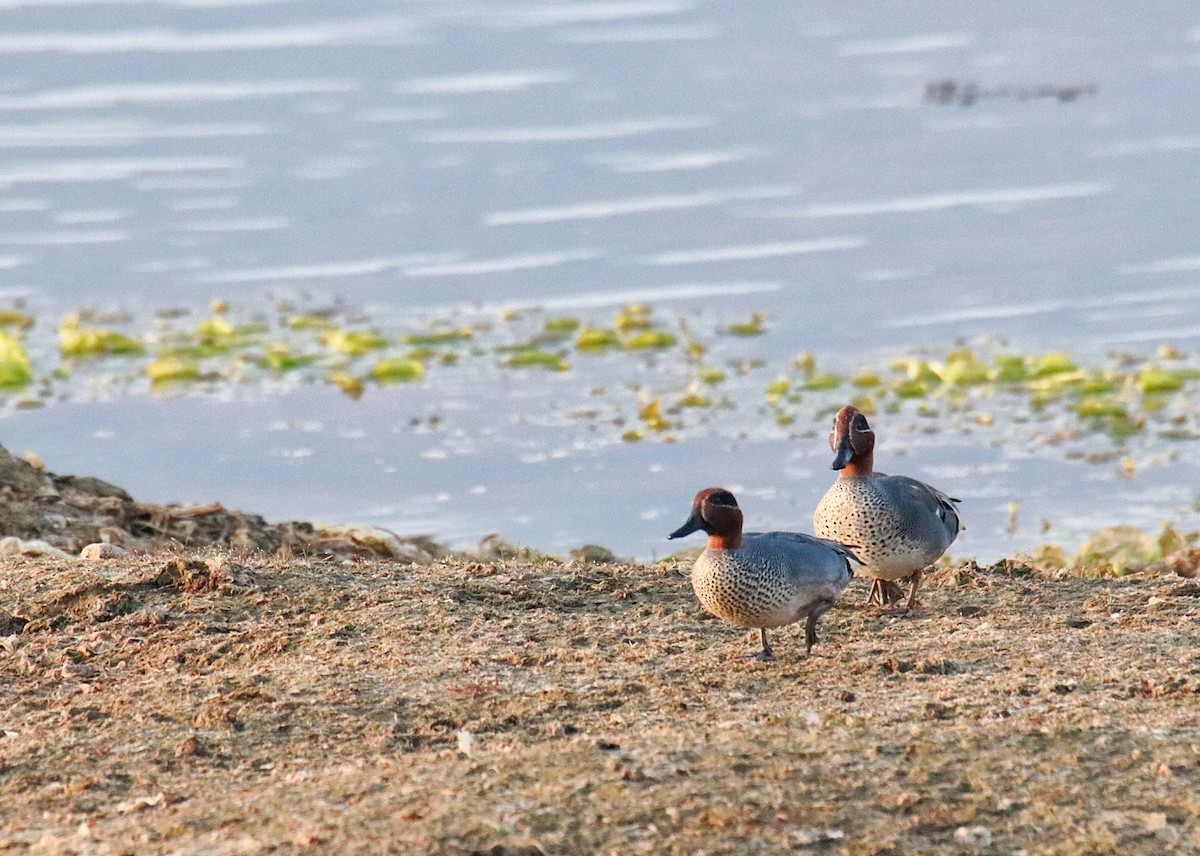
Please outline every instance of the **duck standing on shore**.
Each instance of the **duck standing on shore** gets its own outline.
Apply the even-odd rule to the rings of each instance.
[[[691,569],[691,582],[701,605],[714,615],[738,626],[759,628],[762,647],[758,659],[773,660],[766,629],[784,626],[806,618],[806,651],[810,653],[816,639],[816,623],[852,579],[851,561],[858,561],[850,549],[840,543],[794,532],[742,533],[743,515],[732,492],[715,486],[696,493],[688,520],[667,538],[675,539],[703,530],[708,536],[708,544]]]
[[[881,606],[902,600],[902,592],[895,580],[912,578],[906,610],[912,609],[922,571],[943,555],[962,527],[955,499],[920,481],[903,476],[890,476],[873,470],[874,433],[863,414],[853,406],[845,406],[836,413],[829,443],[836,456],[830,467],[841,472],[820,502],[814,514],[814,530],[819,536],[855,544],[855,552],[865,565],[864,573],[875,580],[867,603],[878,601]]]

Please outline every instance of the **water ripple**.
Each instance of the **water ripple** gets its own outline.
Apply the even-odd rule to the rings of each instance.
[[[676,15],[694,10],[697,4],[689,0],[646,0],[646,2],[589,2],[557,3],[507,10],[489,10],[488,15],[490,20],[502,25],[525,27],[547,27],[594,22],[600,23],[626,19]]]
[[[648,257],[643,263],[654,265],[676,265],[763,259],[822,252],[856,249],[865,245],[865,239],[860,237],[837,237],[831,238],[724,247],[708,249],[664,252]]]
[[[409,266],[449,261],[444,256],[426,255],[372,258],[360,260],[317,264],[223,270],[205,273],[195,279],[200,283],[232,284],[237,283],[261,283],[294,280],[349,278],[399,271]]]
[[[240,158],[178,157],[172,158],[89,159],[77,160],[49,161],[0,168],[0,187],[9,187],[19,184],[123,180],[149,173],[166,173],[200,171],[235,170],[244,167]]]
[[[838,50],[839,55],[845,57],[858,57],[916,53],[969,48],[975,44],[975,38],[969,34],[950,32],[924,35],[895,39],[850,41],[841,45]]]
[[[355,81],[332,79],[283,79],[269,80],[179,81],[150,84],[115,84],[48,89],[23,95],[0,94],[0,110],[55,110],[67,108],[93,108],[113,106],[119,104],[171,104],[185,102],[232,101],[306,95],[335,94],[353,91],[359,87]]]
[[[398,85],[394,91],[403,94],[437,94],[446,95],[475,94],[522,91],[539,85],[568,83],[574,80],[574,75],[564,71],[538,71],[495,72],[410,79]]]
[[[57,122],[38,125],[19,125],[0,126],[0,148],[72,147],[125,146],[156,140],[196,139],[263,136],[267,133],[266,126],[256,123],[155,125],[143,122],[119,121],[97,122]]]
[[[553,267],[572,262],[593,260],[602,256],[598,251],[583,250],[538,254],[522,254],[503,258],[415,265],[404,269],[404,273],[409,276],[420,277],[493,274]]]
[[[609,122],[559,126],[482,128],[439,131],[422,136],[420,142],[434,144],[515,143],[569,142],[613,139],[678,130],[699,130],[711,127],[715,120],[706,116],[683,116],[609,121]]]
[[[654,153],[631,152],[588,156],[585,160],[590,163],[607,166],[617,173],[642,173],[699,170],[727,164],[742,162],[757,155],[759,151],[752,149],[720,149]]]
[[[93,54],[145,52],[152,53],[189,53],[243,50],[259,50],[361,44],[390,44],[411,34],[413,27],[409,19],[396,15],[352,20],[333,20],[310,25],[251,28],[205,31],[188,31],[162,28],[97,32],[30,32],[0,35],[0,54],[23,54],[53,52]]]
[[[1032,203],[1094,197],[1109,192],[1110,188],[1107,184],[1092,182],[989,190],[940,193],[918,196],[845,203],[820,204],[777,212],[774,216],[809,218],[871,216],[883,214],[917,213],[967,207],[1017,206]]]
[[[595,202],[582,202],[561,206],[510,210],[491,213],[484,219],[488,225],[496,226],[551,223],[577,220],[602,219],[616,216],[695,208],[723,204],[727,202],[788,197],[797,192],[791,187],[767,187],[739,190],[711,190],[688,194],[653,196]]]

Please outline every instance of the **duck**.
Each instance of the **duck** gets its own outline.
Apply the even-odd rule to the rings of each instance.
[[[916,479],[874,471],[875,434],[863,413],[850,404],[836,411],[828,441],[835,456],[830,468],[840,473],[818,504],[813,517],[814,532],[821,537],[855,543],[855,552],[864,564],[863,574],[874,579],[867,602],[885,606],[903,600],[903,591],[895,581],[906,578],[911,579],[905,613],[913,610],[921,574],[944,554],[963,528],[957,506],[960,500]]]
[[[775,659],[766,631],[806,619],[806,653],[810,655],[816,640],[816,621],[831,608],[852,577],[852,563],[860,562],[849,547],[837,542],[794,532],[743,533],[743,514],[733,494],[724,488],[710,487],[696,493],[687,521],[667,537],[674,540],[702,530],[708,536],[707,545],[691,569],[691,583],[698,600],[707,611],[734,625],[760,629],[761,652],[754,656],[764,661]]]

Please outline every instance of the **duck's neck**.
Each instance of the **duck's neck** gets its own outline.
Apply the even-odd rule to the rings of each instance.
[[[843,478],[867,476],[873,474],[873,450],[862,455],[854,456],[840,472],[839,476]]]
[[[739,532],[731,535],[713,534],[708,535],[707,547],[711,550],[731,550],[740,548],[743,544],[744,540],[742,534]]]

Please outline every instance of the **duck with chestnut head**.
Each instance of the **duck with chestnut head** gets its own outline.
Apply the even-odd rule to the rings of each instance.
[[[913,609],[921,573],[945,553],[962,528],[956,499],[927,484],[905,476],[891,476],[874,470],[875,435],[865,416],[853,406],[845,406],[836,413],[829,441],[835,456],[830,467],[840,474],[821,500],[814,514],[814,531],[822,537],[855,544],[855,551],[864,564],[863,574],[875,578],[868,602],[878,601],[881,606],[902,600],[902,592],[895,580],[911,578],[906,611]]]
[[[803,534],[785,532],[743,533],[743,515],[732,492],[713,486],[696,494],[688,520],[668,538],[677,539],[701,530],[709,537],[705,549],[695,562],[691,572],[692,586],[703,608],[718,617],[736,625],[759,629],[762,648],[759,659],[774,659],[766,631],[806,619],[806,649],[809,653],[817,640],[815,630],[818,619],[828,610],[852,578],[851,562],[859,562],[851,550],[840,543]]]

